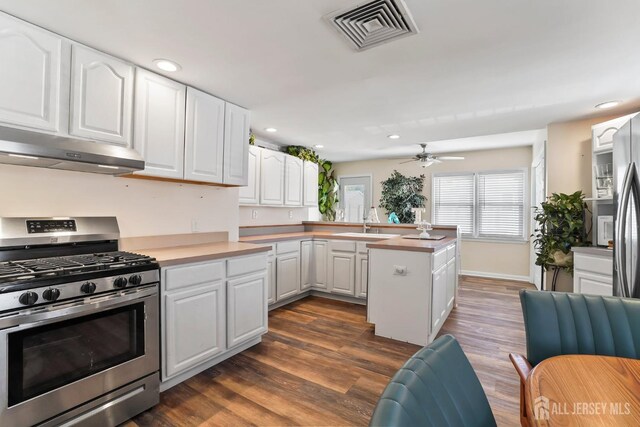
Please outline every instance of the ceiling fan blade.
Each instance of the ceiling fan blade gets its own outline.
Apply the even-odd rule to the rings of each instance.
[[[464,157],[456,156],[438,156],[437,158],[440,160],[464,160]]]
[[[403,164],[412,162],[419,161],[416,159],[409,159],[411,160],[407,160],[399,163],[399,164]]]

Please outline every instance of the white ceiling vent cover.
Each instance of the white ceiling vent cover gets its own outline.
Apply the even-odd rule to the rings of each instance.
[[[376,0],[328,14],[324,18],[344,36],[352,47],[359,51],[383,44],[396,39],[418,33],[418,29],[404,2],[400,0]]]

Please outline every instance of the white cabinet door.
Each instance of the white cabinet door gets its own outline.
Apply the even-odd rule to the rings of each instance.
[[[330,251],[329,264],[329,290],[333,293],[354,296],[355,294],[355,270],[356,254],[352,253],[335,251]]]
[[[447,267],[446,279],[447,283],[446,288],[446,311],[453,306],[455,297],[455,292],[457,271],[456,266],[456,260],[452,259],[447,263]]]
[[[220,280],[200,286],[166,293],[164,297],[165,308],[164,325],[165,360],[163,378],[169,377],[186,370],[226,350],[225,329],[225,290],[224,281]]]
[[[247,185],[248,173],[248,154],[249,146],[250,112],[245,109],[230,103],[226,103],[224,141],[224,183],[235,185]]]
[[[184,179],[189,180],[216,183],[223,183],[223,159],[224,137],[225,105],[224,101],[188,86],[187,90],[186,111]]]
[[[276,285],[277,299],[279,301],[298,294],[300,290],[300,252],[294,252],[284,255],[277,256],[276,261],[276,273],[277,281]]]
[[[276,302],[276,273],[275,256],[270,255],[267,259],[267,272],[268,296],[267,301],[268,299],[268,304],[272,304]]]
[[[358,253],[356,257],[356,297],[363,298],[367,298],[368,278],[368,255]]]
[[[267,301],[267,281],[266,272],[264,269],[261,273],[230,280],[227,283],[227,344],[229,349],[243,342],[261,335],[267,331],[268,314]]]
[[[260,185],[260,164],[261,148],[256,146],[249,146],[248,159],[248,181],[247,186],[240,187],[239,192],[239,201],[241,205],[256,205],[260,203],[259,195]]]
[[[106,142],[116,145],[127,147],[131,147],[131,137],[133,102],[134,69],[132,65],[115,58],[75,43],[72,47],[71,84],[71,117],[69,130],[70,134]]]
[[[304,186],[303,193],[303,202],[304,206],[318,206],[318,164],[308,161],[304,161],[304,177],[303,182]]]
[[[323,289],[327,289],[327,273],[328,267],[327,263],[328,253],[328,243],[325,241],[313,241],[314,278],[313,287]]]
[[[592,129],[593,151],[596,152],[613,149],[613,136],[617,131],[620,128],[636,114],[632,114],[594,125]]]
[[[303,161],[299,158],[288,155],[285,155],[285,199],[284,204],[288,206],[302,206],[303,190]]]
[[[0,121],[10,125],[22,126],[55,132],[59,132],[61,86],[62,78],[62,62],[63,38],[9,16],[2,14],[0,18]]]
[[[612,280],[610,276],[601,275],[579,270],[574,270],[574,292],[579,293],[596,295],[611,296],[613,295],[613,289]]]
[[[432,308],[431,331],[432,334],[440,327],[445,315],[447,306],[446,296],[447,292],[446,288],[447,286],[447,269],[445,264],[432,274],[432,287],[431,310]]]
[[[286,154],[277,151],[262,149],[261,154],[260,179],[260,204],[265,205],[272,205],[276,206],[284,204],[284,180],[285,162]]]
[[[314,268],[313,257],[313,241],[309,240],[310,241],[301,241],[301,291],[311,288],[313,285],[313,272]]]
[[[138,68],[136,72],[134,141],[133,146],[143,157],[145,161],[145,170],[137,173],[145,175],[178,179],[183,179],[185,110],[185,100],[186,86],[145,70]]]

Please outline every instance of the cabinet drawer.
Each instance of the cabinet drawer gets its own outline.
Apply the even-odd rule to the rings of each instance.
[[[300,249],[300,241],[295,240],[297,241],[292,241],[278,242],[276,245],[276,254],[279,254],[277,255],[293,252],[299,251]]]
[[[330,246],[332,251],[352,252],[356,253],[356,242],[352,241],[331,241]]]
[[[581,271],[585,271],[611,276],[613,275],[613,261],[612,257],[595,256],[586,254],[574,253],[574,264],[575,270]]]
[[[454,244],[449,246],[448,246],[446,250],[447,250],[447,261],[451,260],[451,259],[455,258],[456,252],[456,245]]]
[[[200,263],[169,267],[163,269],[164,289],[167,291],[224,279],[224,268],[223,261]]]
[[[230,277],[238,276],[246,274],[265,270],[267,267],[267,253],[263,254],[248,256],[233,258],[227,260],[227,276]]]
[[[437,270],[446,264],[447,260],[447,249],[443,249],[433,254],[433,263],[432,270],[435,271]]]
[[[357,252],[363,254],[364,254],[368,253],[367,242],[357,242]]]

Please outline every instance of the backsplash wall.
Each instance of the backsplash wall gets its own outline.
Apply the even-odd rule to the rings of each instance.
[[[0,216],[117,216],[122,237],[148,236],[197,232],[228,232],[230,240],[238,240],[238,189],[115,177],[86,173],[6,165],[0,165]]]

